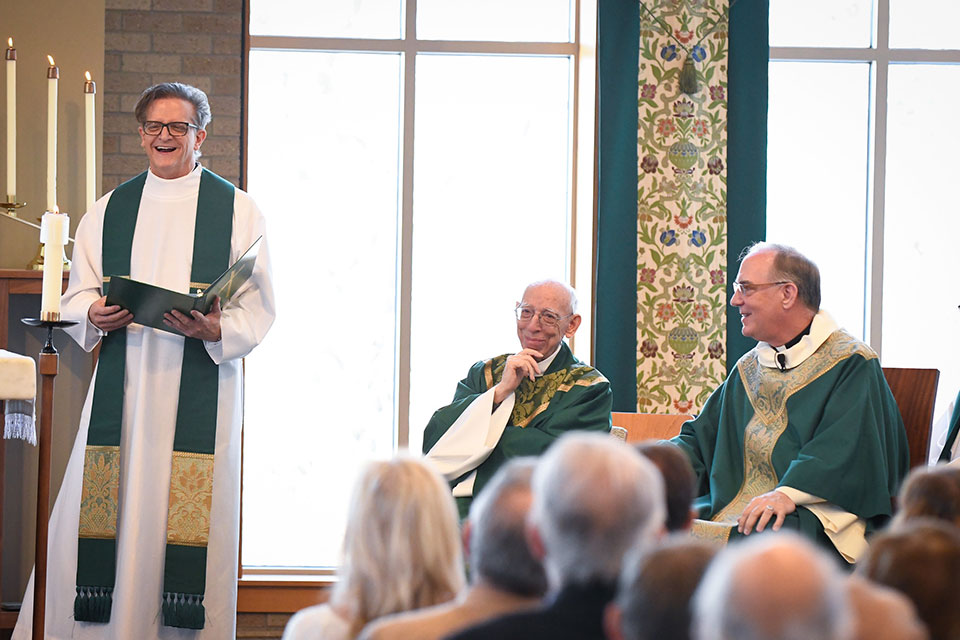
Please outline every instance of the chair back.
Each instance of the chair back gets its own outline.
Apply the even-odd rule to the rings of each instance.
[[[626,430],[626,442],[630,443],[654,440],[669,439],[679,434],[683,423],[693,419],[694,416],[683,414],[661,414],[618,412],[613,412],[611,416],[613,426]]]
[[[923,369],[883,367],[884,375],[896,401],[904,423],[909,444],[911,468],[927,464],[930,446],[934,407],[939,376],[939,369]]]

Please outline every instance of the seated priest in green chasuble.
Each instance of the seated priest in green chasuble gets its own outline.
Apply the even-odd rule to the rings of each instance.
[[[517,330],[521,351],[475,363],[459,383],[452,403],[434,412],[424,432],[423,450],[451,483],[463,517],[471,501],[506,459],[540,454],[565,432],[578,429],[609,432],[611,426],[612,392],[608,381],[598,370],[576,359],[563,338],[572,338],[581,322],[574,290],[565,283],[548,280],[529,284],[516,308]]]
[[[820,309],[820,274],[815,264],[790,247],[759,242],[750,248],[739,269],[731,304],[740,309],[743,335],[758,340],[757,346],[742,357],[724,383],[709,397],[699,417],[683,425],[680,435],[671,440],[688,454],[700,482],[694,505],[701,519],[694,522],[694,534],[723,541],[769,529],[792,528],[837,551],[848,563],[855,563],[867,547],[865,536],[883,525],[891,515],[891,501],[909,468],[907,437],[900,414],[874,351],[839,327],[827,313]]]
[[[200,165],[199,159],[211,113],[205,92],[182,83],[163,83],[144,90],[129,120],[131,133],[136,125],[149,168],[100,198],[79,221],[68,289],[63,299],[63,318],[79,322],[67,332],[88,352],[100,345],[99,358],[79,419],[77,435],[50,519],[44,638],[63,640],[182,638],[216,640],[236,637],[242,401],[242,358],[261,342],[274,320],[275,309],[264,218],[249,195]],[[250,278],[235,290],[215,300],[207,313],[170,310],[148,325],[148,317],[109,301],[110,283],[125,277],[183,294],[208,287],[258,240],[262,238]],[[34,578],[30,579],[13,639],[23,640],[32,636]]]

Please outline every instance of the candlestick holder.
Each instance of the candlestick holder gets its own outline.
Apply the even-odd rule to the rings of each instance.
[[[47,328],[46,343],[39,354],[38,368],[42,378],[42,384],[38,436],[38,487],[37,500],[33,622],[33,638],[43,638],[45,622],[45,599],[47,576],[47,562],[49,519],[50,475],[54,382],[59,368],[59,355],[53,344],[53,329],[61,329],[78,324],[77,321],[45,321],[35,318],[22,318],[22,322],[29,326]]]

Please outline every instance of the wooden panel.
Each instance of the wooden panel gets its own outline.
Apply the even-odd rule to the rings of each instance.
[[[669,439],[679,434],[682,424],[687,421],[692,420],[694,416],[683,414],[666,414],[628,413],[612,412],[612,425],[623,428],[627,431],[626,441],[630,443],[656,439]]]
[[[911,468],[927,464],[929,452],[934,406],[939,375],[938,369],[920,369],[883,367],[883,372],[896,401],[905,425],[909,444]]]
[[[327,602],[334,579],[328,577],[311,581],[305,575],[298,579],[291,576],[280,579],[254,579],[246,577],[238,580],[238,613],[293,613],[309,606]]]

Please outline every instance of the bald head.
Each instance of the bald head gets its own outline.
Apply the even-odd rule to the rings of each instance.
[[[836,640],[846,637],[848,626],[845,591],[839,571],[822,552],[797,535],[782,532],[750,539],[724,551],[708,571],[696,595],[695,636],[699,640],[799,640],[805,638]]]
[[[557,300],[563,300],[563,307],[556,309],[565,314],[575,314],[577,310],[577,298],[575,290],[567,283],[551,279],[546,279],[530,283],[525,289],[523,299],[525,300],[530,293],[534,290],[542,290],[549,293]]]

